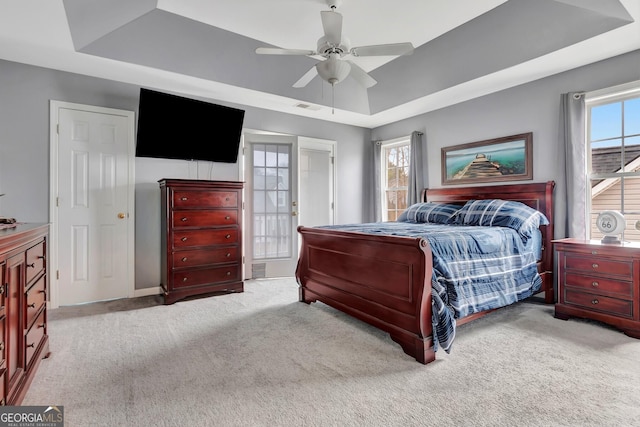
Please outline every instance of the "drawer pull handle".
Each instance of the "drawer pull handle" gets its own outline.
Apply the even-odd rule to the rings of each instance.
[[[188,280],[187,277],[183,277],[182,281],[185,282]]]
[[[44,259],[42,260],[46,259],[46,257],[41,255],[37,256],[38,259]]]
[[[227,276],[230,276],[231,274],[230,270],[229,272],[228,270],[226,273]]]
[[[186,237],[182,237],[181,240],[183,242],[185,242],[189,239]]]
[[[225,216],[225,220],[230,220],[230,216]]]
[[[30,263],[32,264],[26,264],[26,267],[31,268],[35,268],[35,263]]]
[[[228,252],[226,255],[227,258],[231,256],[230,252],[229,254]]]
[[[594,305],[595,305],[599,303],[598,299],[594,299],[590,302]]]
[[[27,344],[26,347],[29,348],[33,348],[35,347],[35,343],[30,343],[32,344]]]
[[[226,196],[225,201],[229,201],[230,199],[231,198],[227,197]]]
[[[32,304],[28,304],[27,307],[31,308],[35,308],[36,306],[36,304],[34,303],[30,303]]]
[[[593,263],[595,264],[592,264],[592,268],[597,269],[599,267],[597,263]]]
[[[181,197],[181,201],[186,201],[189,199],[186,197]]]
[[[181,262],[186,262],[187,261],[187,257],[183,257],[181,260],[183,261]]]
[[[45,328],[46,324],[44,323],[40,324],[39,325],[38,323],[37,328]]]
[[[0,351],[3,351],[5,347],[5,346],[4,342],[0,342]]]
[[[598,287],[599,285],[600,284],[596,281],[594,281],[593,283],[592,281],[592,286],[594,287]]]
[[[185,217],[181,218],[182,223],[183,222],[185,222],[189,219],[186,217]]]
[[[228,234],[224,237],[227,239],[228,239],[232,236],[229,234]]]

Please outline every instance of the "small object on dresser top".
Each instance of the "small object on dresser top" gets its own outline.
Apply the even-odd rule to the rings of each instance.
[[[17,221],[13,218],[4,217],[0,217],[0,224],[15,224],[16,222]]]

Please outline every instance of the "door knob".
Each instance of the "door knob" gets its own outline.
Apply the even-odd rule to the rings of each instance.
[[[118,215],[117,215],[119,219],[124,219],[126,216],[126,214],[121,212],[122,213],[118,213]]]

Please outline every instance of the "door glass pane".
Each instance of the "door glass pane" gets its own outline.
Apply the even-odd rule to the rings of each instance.
[[[263,160],[254,160],[253,177],[254,181],[253,204],[254,225],[253,234],[255,244],[253,258],[259,260],[281,258],[287,258],[291,256],[291,219],[290,170],[291,146],[287,144],[253,144],[254,153]]]

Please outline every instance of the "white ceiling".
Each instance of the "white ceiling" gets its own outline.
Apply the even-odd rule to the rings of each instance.
[[[190,95],[371,128],[470,99],[640,48],[640,0],[451,0],[445,1],[408,0],[392,2],[380,0],[345,0],[338,10],[344,17],[344,32],[354,46],[411,41],[416,48],[414,54],[401,60],[389,57],[353,59],[380,82],[367,92],[346,81],[336,85],[335,113],[331,111],[329,89],[320,90],[319,83],[300,91],[290,87],[314,61],[304,57],[257,58],[253,51],[258,45],[300,49],[314,49],[322,31],[319,11],[328,10],[325,0],[93,0],[16,0],[0,2],[0,58]],[[160,40],[163,28],[154,28],[161,23],[174,23],[186,33],[186,25],[204,35],[206,28],[217,31],[210,47],[214,63],[203,66],[201,57],[206,56],[196,43],[188,48],[181,44],[174,52],[168,45],[147,46],[149,51],[163,52],[163,61],[139,49],[152,40]],[[509,29],[524,38],[494,52],[477,52],[478,34],[497,35]],[[248,64],[244,71],[223,69],[224,64],[234,64],[234,59]],[[567,29],[552,23],[559,18],[558,11],[566,14]],[[527,15],[505,19],[504,14],[521,11]],[[553,44],[543,37],[546,32],[556,31]],[[318,109],[301,109],[294,105],[301,103],[313,105]],[[533,9],[555,15],[536,17]],[[427,81],[428,75],[441,76],[438,82]],[[216,40],[225,40],[222,46],[215,46]],[[536,23],[535,28],[525,25],[529,21]],[[455,69],[446,69],[447,63],[455,65]],[[464,58],[453,58],[457,53],[464,54]],[[357,105],[347,106],[353,100]]]

